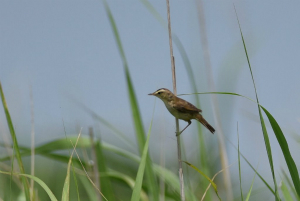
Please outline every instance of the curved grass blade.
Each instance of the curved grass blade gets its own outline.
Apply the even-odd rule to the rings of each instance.
[[[82,186],[85,191],[86,192],[88,200],[98,200],[98,197],[91,183],[87,177],[83,176],[78,176],[79,181],[82,183]]]
[[[138,106],[138,104],[134,90],[130,74],[128,67],[128,65],[123,48],[118,30],[114,19],[106,0],[103,0],[103,1],[108,18],[111,25],[112,29],[118,48],[123,64],[123,68],[124,68],[127,85],[129,97],[131,108],[133,118],[136,132],[136,136],[138,143],[140,153],[141,155],[144,149],[144,145],[146,144],[145,134]],[[153,172],[153,167],[152,162],[148,153],[147,151],[146,170],[146,175],[149,188],[152,195],[152,199],[155,201],[158,201],[159,191],[158,192],[158,187],[155,176]]]
[[[294,186],[299,197],[300,197],[300,185],[299,174],[295,163],[292,157],[290,152],[289,147],[282,131],[276,120],[274,118],[262,105],[261,107],[267,116],[271,125],[278,142],[280,146],[286,161]]]
[[[220,198],[217,190],[217,186],[207,175],[196,167],[190,163],[185,161],[182,161],[194,169],[206,178],[211,184],[214,189],[217,196],[218,196],[219,200],[221,200],[221,198]]]
[[[177,194],[179,195],[180,191],[180,187],[178,176],[176,175],[171,171],[158,165],[154,164],[153,168],[154,172],[157,177],[163,178],[164,182],[169,185],[172,189],[174,189]],[[120,148],[110,144],[106,143],[103,144],[103,149],[113,152],[119,155],[134,161],[138,163],[140,163],[140,157],[135,154],[132,153]],[[197,200],[197,199],[194,195],[192,199],[193,200]],[[180,199],[180,197],[177,198]]]
[[[69,201],[69,197],[70,181],[70,170],[72,161],[73,151],[71,155],[72,156],[70,156],[67,168],[67,172],[63,188],[62,197],[62,199],[60,200],[65,201]]]
[[[282,171],[284,178],[288,185],[294,195],[294,197],[295,197],[297,201],[300,201],[300,195],[299,197],[295,189],[295,188],[292,183],[292,182],[284,170],[282,170]]]
[[[72,156],[75,151],[75,153],[78,159],[85,174],[87,178],[93,186],[99,193],[104,199],[104,200],[108,201],[101,191],[100,190],[91,179],[88,174],[82,162],[81,161],[79,156],[75,148],[76,148],[76,144],[75,147],[72,142],[71,142],[73,149]],[[79,140],[79,137],[78,138]],[[77,142],[76,143],[77,145]]]
[[[272,193],[275,197],[275,192],[266,181],[256,170],[246,158],[244,155],[240,153],[240,154],[252,169],[256,174],[257,176],[258,174],[258,176],[263,182]]]
[[[266,135],[265,142],[267,149],[268,154],[268,158],[270,153],[268,151],[269,150],[271,149],[266,129],[260,108],[264,111],[267,116],[275,135],[280,146],[283,154],[285,158],[287,166],[288,166],[290,174],[294,184],[294,186],[297,192],[298,196],[300,195],[300,185],[299,174],[297,168],[289,150],[288,144],[280,127],[272,115],[261,105],[252,99],[242,95],[236,93],[226,92],[207,92],[203,93],[193,93],[196,94],[211,94],[209,93],[220,94],[233,95],[243,97],[256,103],[259,107],[261,123],[262,125],[264,136]],[[280,199],[278,193],[276,189],[277,184],[275,187],[275,192],[273,191],[275,194],[276,199]],[[190,95],[188,94],[180,94],[183,95]],[[272,157],[271,161],[273,165]],[[274,173],[274,169],[273,171],[272,175]],[[271,190],[269,186],[267,187]],[[273,181],[275,176],[274,174]],[[270,157],[269,160],[270,162]]]
[[[39,184],[45,191],[48,195],[51,201],[57,201],[56,197],[55,196],[47,185],[40,179],[38,177],[26,174],[18,173],[12,173],[14,175],[25,177],[27,177],[33,180]],[[11,175],[11,173],[12,172],[5,172],[0,170],[0,173],[4,174]]]
[[[134,189],[135,183],[135,181],[130,177],[129,176],[119,172],[114,171],[110,170],[112,171],[107,172],[104,174],[103,175],[104,177],[107,176],[115,178],[121,180],[127,184],[131,189]],[[143,189],[141,189],[140,196],[141,200],[144,201],[149,201],[149,199],[147,195]]]
[[[179,184],[179,180],[177,175],[176,175],[171,171],[158,165],[154,164],[153,169],[156,176],[159,177],[163,178],[164,182],[170,186],[170,187],[176,191],[179,196],[180,191]],[[102,148],[112,152],[129,159],[138,163],[140,163],[141,159],[140,157],[135,154],[132,153],[120,148],[110,144],[106,143],[105,142],[102,146],[104,147]],[[193,200],[197,200],[197,198],[193,196]],[[180,197],[177,198],[180,199]]]
[[[140,164],[139,165],[139,166],[136,179],[135,182],[131,199],[131,201],[136,201],[140,200],[140,196],[143,179],[146,163],[147,159],[149,143],[150,135],[151,133],[152,121],[151,119],[150,127],[148,132],[148,136],[144,148]]]
[[[240,150],[239,141],[239,137],[238,122],[237,124],[237,131],[238,147],[238,162],[239,174],[240,190],[241,196],[241,200],[244,201],[242,186],[241,172],[240,159]]]
[[[104,194],[109,201],[114,201],[115,199],[114,194],[115,196],[115,194],[112,187],[110,177],[102,177],[102,174],[104,174],[107,172],[107,168],[106,166],[107,164],[104,156],[102,144],[100,139],[99,141],[97,141],[95,146],[96,152],[96,160],[98,169],[97,171],[99,172],[100,176],[99,181],[100,179],[100,184],[102,193]]]
[[[63,137],[62,139],[58,139],[48,143],[44,144],[37,148],[36,154],[52,159],[66,163],[68,163],[70,156],[60,154],[52,153],[50,152],[55,151],[68,149],[70,148],[68,143],[62,143],[67,141]],[[179,195],[180,192],[178,176],[168,169],[162,167],[158,165],[154,164],[153,169],[156,177],[162,177],[164,182],[168,185]],[[102,148],[110,152],[112,152],[118,155],[131,160],[137,163],[140,163],[141,159],[139,156],[126,150],[104,142],[101,142]],[[84,136],[83,136],[78,140],[77,148],[86,148],[90,147],[90,139]],[[21,154],[23,156],[30,155],[29,149],[25,147],[20,147],[21,150],[25,150]],[[80,166],[80,162],[77,158],[73,158],[72,162],[78,166]],[[76,142],[76,137],[68,137],[72,142]],[[55,148],[51,149],[50,144],[54,145]],[[107,174],[110,175],[111,169],[110,171],[103,174],[103,175]],[[192,200],[198,200],[194,195]],[[134,180],[132,180],[132,189],[134,185]],[[82,162],[85,168],[87,165],[83,162]],[[53,142],[58,142],[59,145],[57,145]],[[126,183],[130,183],[128,179]],[[142,194],[144,192],[142,189]]]
[[[255,174],[252,180],[252,182],[249,190],[246,198],[245,201],[249,201],[252,190],[254,182],[254,181],[256,174]]]
[[[262,129],[263,134],[266,148],[270,166],[273,179],[274,183],[275,191],[275,199],[279,201],[280,200],[281,200],[278,193],[278,189],[275,175],[274,170],[273,160],[272,155],[271,146],[269,140],[268,134],[266,129],[263,117],[261,111],[261,107],[260,109],[259,102],[256,87],[253,74],[246,46],[241,28],[236,10],[235,8],[235,11],[238,23],[241,36],[248,64],[252,79],[255,92],[256,98],[258,105],[258,109],[261,123]]]
[[[72,158],[78,142],[80,138],[81,132],[81,130],[78,136],[74,147],[69,159],[67,169],[67,173],[64,184],[63,188],[62,197],[62,201],[69,201],[69,197],[70,183],[70,171],[72,162]]]
[[[15,150],[18,163],[21,174],[25,174],[25,172],[21,156],[20,152],[19,147],[14,129],[14,128],[9,111],[7,105],[2,87],[1,82],[0,83],[0,93],[2,101],[3,107],[6,117],[7,122],[9,129],[13,142],[13,146]],[[30,201],[30,197],[29,186],[28,179],[27,181],[26,177],[22,177],[22,181],[25,193],[25,196],[27,201]],[[13,161],[12,162],[13,164]]]
[[[281,185],[281,187],[282,193],[284,197],[285,201],[293,201],[294,200],[291,195],[291,193],[288,189],[284,182],[282,180]]]

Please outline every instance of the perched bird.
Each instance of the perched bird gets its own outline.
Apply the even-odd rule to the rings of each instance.
[[[176,134],[177,136],[181,134],[191,123],[191,119],[195,119],[197,120],[203,125],[213,134],[215,130],[203,117],[200,113],[203,111],[199,109],[192,104],[176,96],[169,90],[165,88],[161,88],[154,92],[147,95],[152,95],[157,97],[161,99],[171,114],[177,118],[185,121],[189,124],[181,131]]]

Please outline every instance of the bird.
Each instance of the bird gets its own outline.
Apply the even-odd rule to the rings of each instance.
[[[162,100],[168,110],[173,116],[177,118],[185,121],[189,123],[188,124],[182,131],[178,132],[176,132],[176,136],[179,136],[187,127],[191,125],[191,120],[194,119],[198,121],[203,125],[213,134],[214,134],[215,130],[203,117],[200,113],[202,112],[202,110],[197,108],[197,107],[187,101],[180,98],[176,96],[169,90],[165,88],[160,88],[154,92],[147,95],[151,95],[156,97]]]

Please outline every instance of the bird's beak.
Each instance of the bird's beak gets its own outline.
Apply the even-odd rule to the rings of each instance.
[[[153,93],[149,93],[151,94],[147,94],[150,95],[155,95]]]

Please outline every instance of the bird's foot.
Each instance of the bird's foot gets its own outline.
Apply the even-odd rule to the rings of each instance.
[[[178,136],[182,133],[182,132],[183,131],[179,132],[175,132],[177,137]]]

